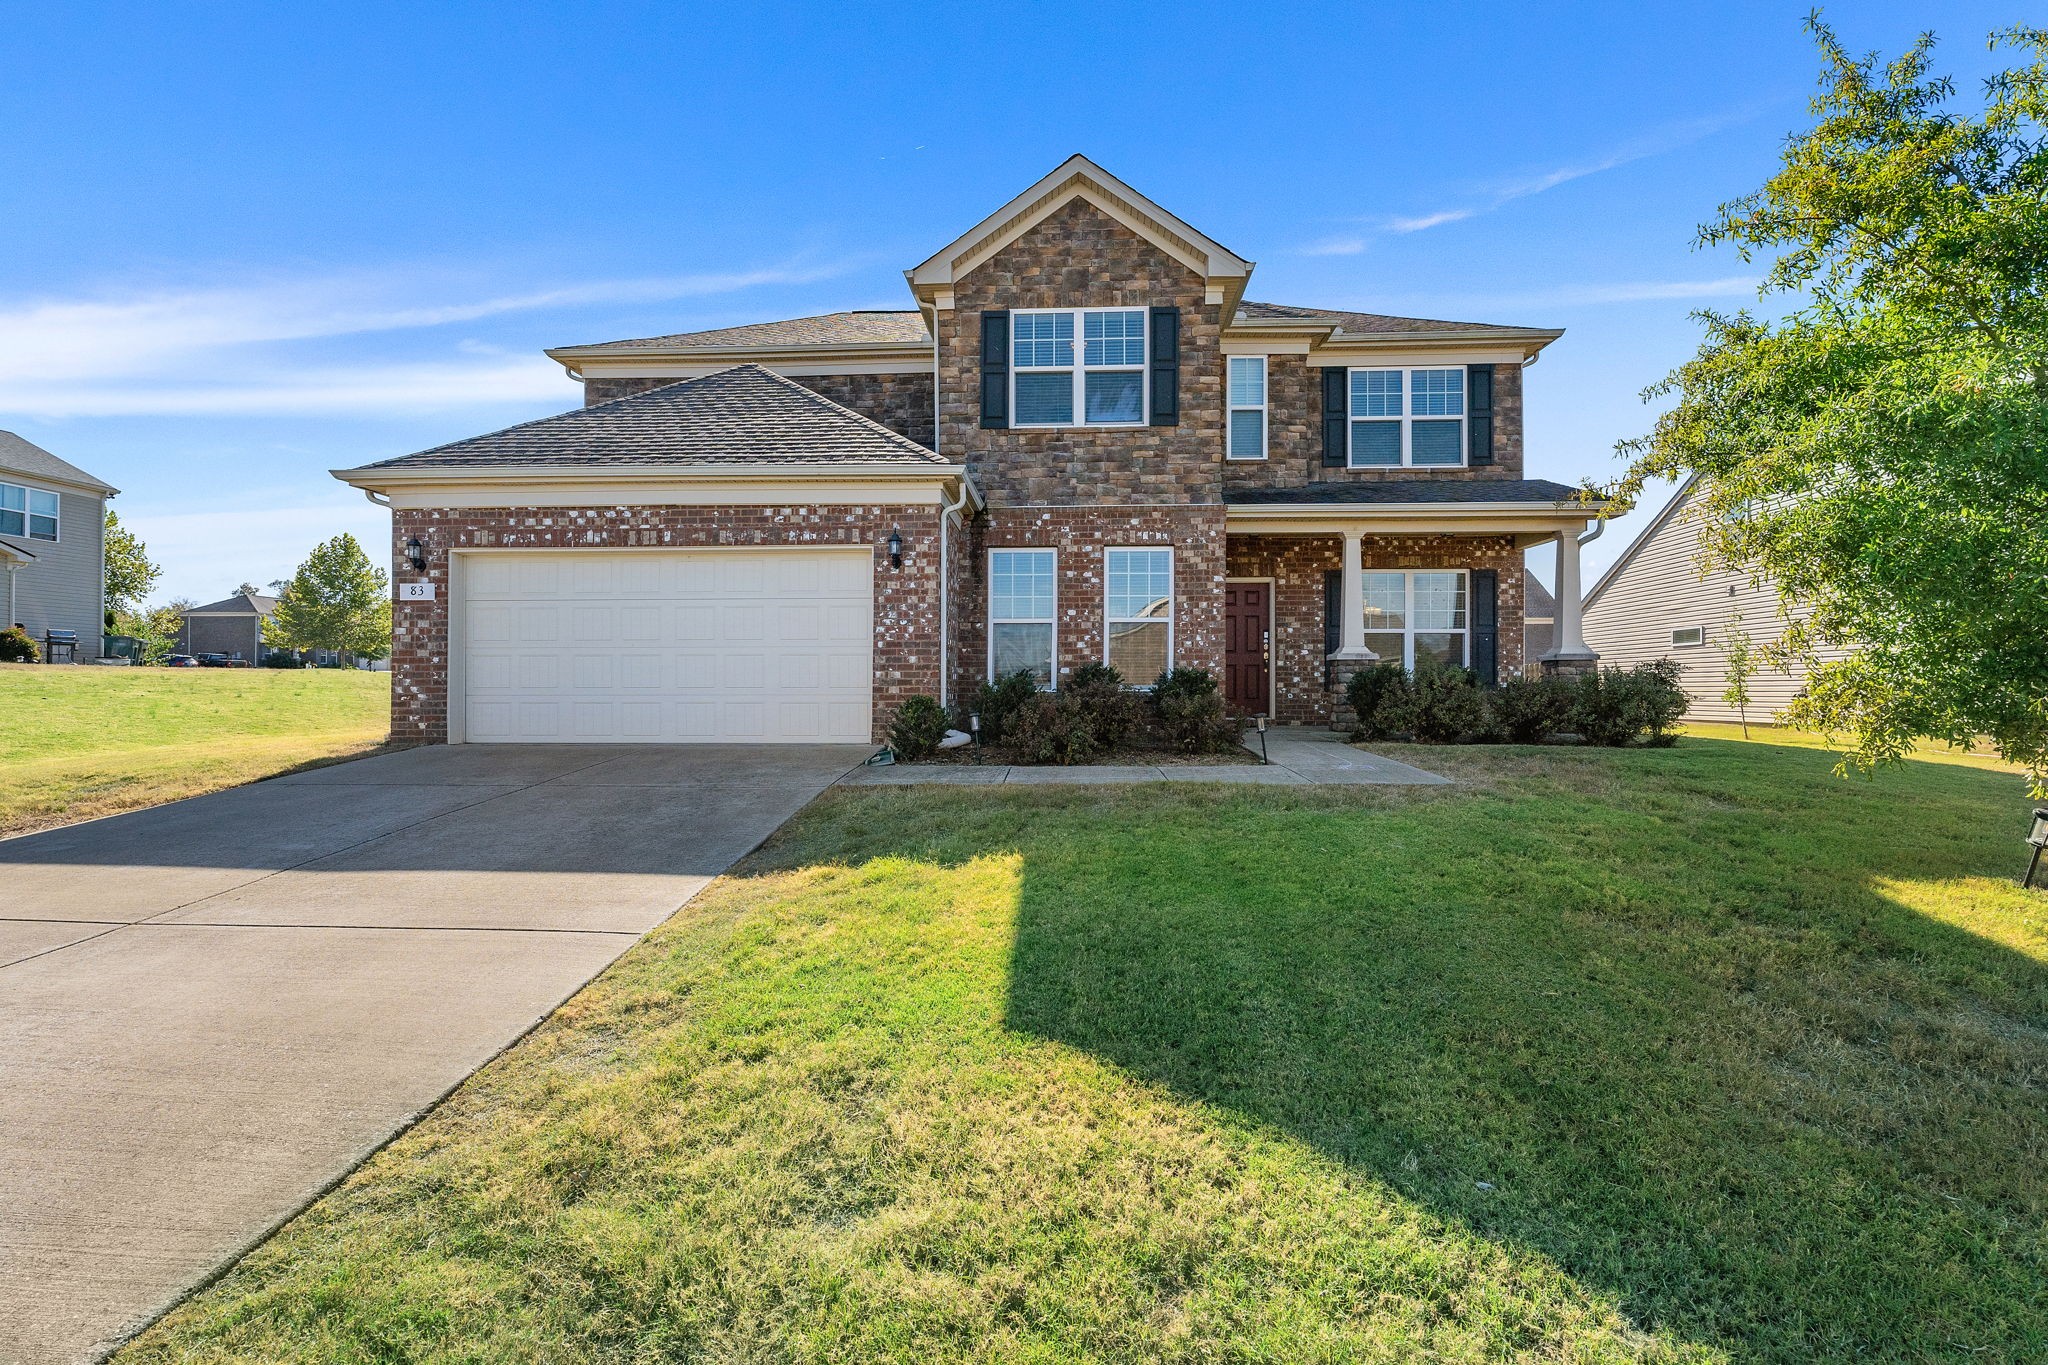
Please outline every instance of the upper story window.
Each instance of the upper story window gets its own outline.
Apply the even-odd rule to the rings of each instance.
[[[1013,377],[1012,426],[1139,425],[1145,421],[1147,333],[1147,310],[1123,309],[1017,310],[1011,314]]]
[[[1263,356],[1233,356],[1228,358],[1228,395],[1229,405],[1227,458],[1234,460],[1264,460],[1267,455],[1267,358]]]
[[[1348,464],[1353,468],[1411,467],[1458,467],[1465,464],[1466,439],[1465,370],[1461,368],[1423,369],[1354,369],[1350,371],[1350,443]]]
[[[54,542],[59,538],[59,498],[57,494],[13,484],[0,483],[0,534],[13,535]]]

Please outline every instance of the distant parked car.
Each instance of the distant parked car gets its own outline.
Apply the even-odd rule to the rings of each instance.
[[[183,668],[200,666],[199,662],[195,657],[185,654],[172,654],[163,659],[162,666]]]
[[[231,663],[227,655],[216,653],[200,653],[194,656],[198,665],[204,667],[227,667]]]

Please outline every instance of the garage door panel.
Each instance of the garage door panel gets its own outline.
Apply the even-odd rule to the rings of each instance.
[[[863,742],[869,737],[873,623],[871,552],[803,549],[718,549],[697,551],[535,551],[466,555],[461,577],[465,738],[486,742]]]

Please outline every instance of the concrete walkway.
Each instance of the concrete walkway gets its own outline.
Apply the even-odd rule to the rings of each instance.
[[[1318,729],[1268,730],[1266,738],[1268,764],[1223,764],[1109,765],[1057,767],[1010,765],[906,764],[858,768],[841,779],[842,785],[909,785],[927,783],[954,785],[1088,785],[1162,781],[1211,782],[1269,785],[1447,785],[1449,778],[1351,747],[1339,733]],[[1247,735],[1249,749],[1258,753],[1258,735]]]
[[[0,843],[0,1360],[12,1365],[87,1360],[285,1219],[569,996],[870,751],[864,747],[456,746],[387,755]]]

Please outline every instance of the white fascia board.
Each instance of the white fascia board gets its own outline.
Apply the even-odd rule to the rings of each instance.
[[[927,300],[1078,195],[1209,280],[1242,279],[1250,275],[1253,263],[1237,255],[1077,153],[919,265],[904,273],[915,295]]]
[[[1319,347],[1311,363],[1328,366],[1378,362],[1403,352],[1429,354],[1445,351],[1481,351],[1496,358],[1473,363],[1525,363],[1564,334],[1561,330],[1492,328],[1456,331],[1392,332],[1370,336],[1336,335]]]
[[[757,364],[785,377],[870,374],[929,374],[934,363],[930,347],[921,353],[879,358],[846,358],[803,355],[788,357],[750,357],[743,360],[721,357],[707,358],[698,354],[578,362],[572,371],[578,378],[698,378],[746,363]]]
[[[1604,504],[1559,503],[1311,504],[1231,504],[1226,506],[1226,530],[1233,533],[1324,534],[1349,530],[1378,534],[1442,533],[1447,534],[1551,534],[1580,528],[1598,515]]]
[[[1312,368],[1398,368],[1410,366],[1421,367],[1466,364],[1525,364],[1529,355],[1520,348],[1510,349],[1468,341],[1436,349],[1420,349],[1410,342],[1398,347],[1372,349],[1349,346],[1323,346],[1310,351],[1307,364]]]
[[[893,464],[792,464],[735,470],[729,467],[617,466],[610,467],[504,466],[481,469],[460,467],[334,470],[330,474],[348,485],[387,496],[393,508],[532,506],[902,505],[950,502],[963,484],[972,507],[979,508],[984,500],[963,466],[936,464],[916,469]]]

